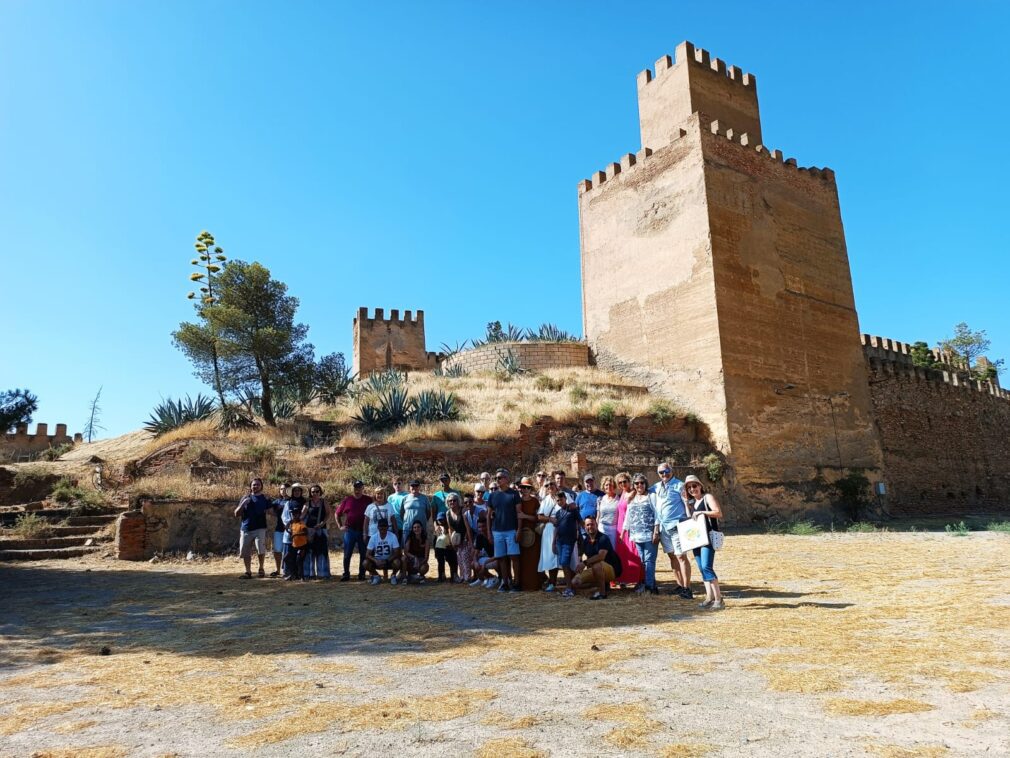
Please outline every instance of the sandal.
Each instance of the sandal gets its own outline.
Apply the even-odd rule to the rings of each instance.
[[[246,579],[251,579],[252,577],[251,572],[246,572],[239,578]]]
[[[263,570],[262,568],[258,570],[258,577],[260,578],[264,578],[265,576],[264,568]]]

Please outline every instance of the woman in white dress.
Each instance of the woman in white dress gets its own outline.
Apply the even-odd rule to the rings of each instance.
[[[556,522],[556,514],[559,509],[555,497],[557,490],[557,485],[551,480],[545,485],[546,489],[537,514],[538,523],[542,526],[541,549],[538,571],[542,574],[547,573],[547,580],[543,590],[547,592],[554,592],[559,566],[558,556],[554,551],[554,533]]]

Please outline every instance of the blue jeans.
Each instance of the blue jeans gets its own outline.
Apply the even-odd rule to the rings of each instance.
[[[718,578],[713,567],[714,566],[715,550],[708,545],[693,549],[697,565],[702,575],[703,580],[707,582],[716,581]]]
[[[356,545],[359,553],[359,578],[363,578],[365,574],[363,564],[366,551],[366,544],[364,540],[363,531],[350,529],[349,528],[344,531],[343,540],[343,576],[350,576],[350,566],[351,558]]]
[[[305,558],[304,573],[305,577],[315,577],[330,578],[330,566],[328,552],[328,533],[326,529],[315,528],[315,537],[310,542],[309,549]]]
[[[645,586],[649,589],[654,589],[656,586],[656,574],[657,546],[651,540],[646,542],[636,542],[638,553],[645,570]]]

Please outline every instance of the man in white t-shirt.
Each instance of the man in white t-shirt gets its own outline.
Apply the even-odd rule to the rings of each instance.
[[[395,534],[389,528],[389,522],[385,519],[378,519],[377,524],[377,533],[369,538],[365,562],[365,571],[371,575],[371,584],[379,585],[392,569],[393,575],[389,583],[397,585],[397,578],[396,574],[401,564],[401,550],[399,541]],[[381,570],[383,576],[379,575]]]

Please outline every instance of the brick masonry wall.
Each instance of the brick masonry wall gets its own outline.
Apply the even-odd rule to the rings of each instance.
[[[886,477],[890,486],[889,509],[893,516],[908,517],[930,515],[954,517],[980,513],[1010,513],[1010,402],[1005,391],[978,383],[956,384],[949,373],[910,368],[897,361],[882,359],[868,351],[867,360],[874,413],[883,449]]]
[[[587,344],[572,342],[557,343],[539,342],[510,342],[485,345],[474,349],[462,352],[444,362],[443,367],[461,366],[469,373],[492,372],[497,370],[500,358],[511,350],[518,360],[520,367],[528,371],[540,371],[551,368],[564,367],[582,367],[590,365],[589,350]]]
[[[116,523],[115,543],[116,547],[116,557],[121,560],[139,561],[145,558],[145,537],[146,531],[144,514],[139,511],[130,511],[120,515]]]

